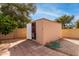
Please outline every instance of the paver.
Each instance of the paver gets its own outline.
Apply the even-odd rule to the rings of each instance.
[[[8,52],[10,53],[6,55],[9,56],[69,56],[66,54],[62,53],[58,51],[56,51],[41,45],[35,42],[36,41],[27,40],[23,41],[23,40],[21,41],[23,42],[19,41],[20,42],[22,43],[17,44],[17,42],[13,43],[11,41],[11,44],[7,51],[1,55],[2,56],[3,56],[7,53],[6,52]],[[12,44],[14,45],[16,46],[11,47]],[[10,44],[10,43],[9,42],[9,44]],[[15,44],[16,44],[17,45],[15,45]]]

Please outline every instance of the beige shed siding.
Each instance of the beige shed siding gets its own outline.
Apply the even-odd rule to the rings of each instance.
[[[45,20],[40,20],[36,21],[36,41],[39,43],[44,45],[49,42],[57,40],[62,37],[61,32],[61,24],[56,22]]]
[[[44,27],[43,25],[43,30],[44,36],[43,34],[44,37],[43,44],[49,43],[49,42],[57,40],[61,38],[62,37],[61,34],[61,24],[59,23],[47,21],[44,21],[43,23]]]
[[[43,21],[42,20],[40,21],[36,21],[36,41],[41,44],[43,43]]]

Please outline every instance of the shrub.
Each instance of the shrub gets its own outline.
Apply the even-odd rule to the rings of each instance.
[[[5,35],[11,32],[15,29],[16,29],[18,25],[17,26],[17,22],[12,19],[9,15],[6,16],[2,14],[0,16],[0,33]]]

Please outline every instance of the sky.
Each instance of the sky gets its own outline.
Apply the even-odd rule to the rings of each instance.
[[[54,20],[59,17],[63,15],[74,15],[75,17],[74,16],[74,21],[78,20],[79,18],[79,4],[77,3],[37,3],[36,6],[37,8],[36,13],[31,15],[32,19],[35,20],[42,18],[45,18],[50,20]]]

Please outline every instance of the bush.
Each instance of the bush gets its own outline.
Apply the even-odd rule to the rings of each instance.
[[[0,16],[0,33],[5,35],[11,32],[15,29],[16,29],[18,25],[17,26],[17,22],[12,19],[9,15],[6,16],[2,14]]]

